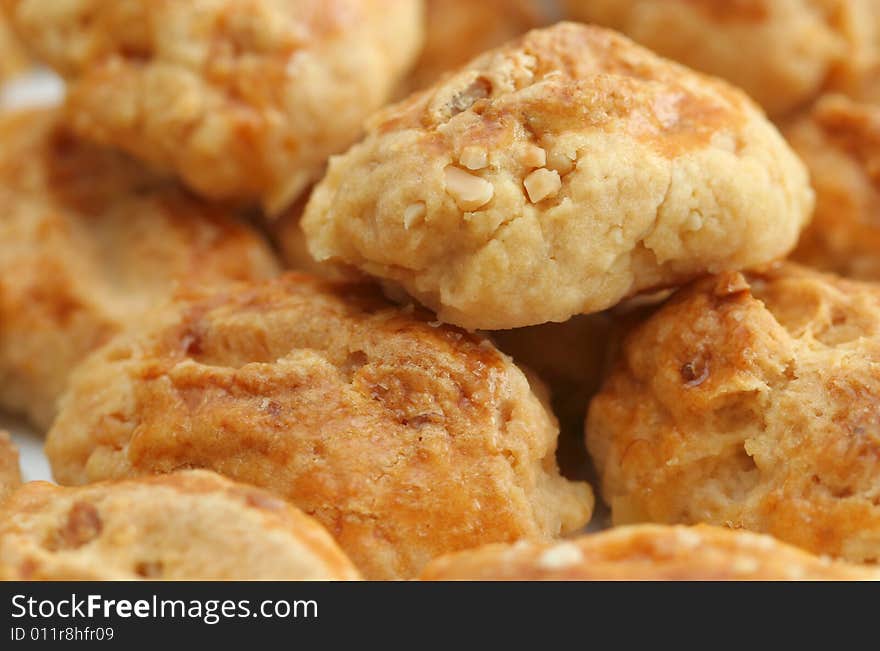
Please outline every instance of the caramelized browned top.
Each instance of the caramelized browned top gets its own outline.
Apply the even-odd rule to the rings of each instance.
[[[548,30],[538,30],[479,58],[430,90],[419,93],[373,117],[373,126],[379,133],[405,129],[422,129],[448,136],[453,129],[461,146],[478,144],[491,150],[505,148],[525,132],[537,140],[569,131],[600,130],[622,130],[672,157],[694,148],[705,147],[720,130],[735,130],[746,118],[746,98],[731,87],[661,59],[614,32],[582,25],[562,24]],[[458,117],[454,127],[446,124],[464,112],[468,117]]]

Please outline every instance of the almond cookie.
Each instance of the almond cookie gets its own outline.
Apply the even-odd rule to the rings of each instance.
[[[7,431],[0,430],[0,503],[4,500],[6,496],[18,487],[22,481],[18,450]]]
[[[63,488],[44,482],[31,482],[14,493],[0,510],[0,578],[8,580],[358,580],[357,571],[323,527],[294,507],[267,492],[232,482],[207,471],[186,471],[160,477],[93,484],[85,487]]]
[[[588,485],[564,481],[556,467],[557,424],[519,369],[485,339],[432,321],[433,315],[391,305],[371,287],[331,283],[293,273],[276,280],[215,293],[191,293],[153,321],[115,339],[79,367],[45,446],[56,478],[67,485],[169,471],[184,467],[206,468],[285,497],[324,524],[369,579],[413,578],[432,557],[490,542],[506,542],[524,538],[545,539],[580,528],[589,518],[594,503]]]
[[[737,89],[659,58],[609,30],[567,23],[532,32],[517,42],[482,56],[434,87],[374,116],[366,139],[330,163],[328,174],[314,191],[302,221],[310,250],[317,260],[342,262],[398,284],[448,322],[471,329],[498,330],[566,320],[573,315],[600,311],[641,292],[682,283],[704,273],[751,266],[787,255],[812,211],[813,197],[804,167],[756,106]]]
[[[56,111],[38,110],[0,116],[0,201],[4,207],[0,220],[0,407],[27,415],[37,426],[48,427],[54,415],[56,402],[70,372],[82,358],[169,295],[177,282],[214,283],[266,278],[277,273],[276,262],[268,246],[254,231],[233,219],[230,211],[198,202],[177,187],[116,152],[85,144],[71,136],[60,124]]]
[[[601,476],[603,496],[612,509],[613,522],[708,523],[763,532],[812,551],[859,562],[880,560],[880,401],[880,289],[878,285],[845,280],[790,264],[750,274],[728,273],[705,279],[683,290],[628,336],[615,370],[592,403],[587,423],[587,445]]]
[[[509,545],[493,545],[440,558],[429,563],[422,576],[423,580],[456,581],[762,581],[829,580],[833,581],[880,580],[880,572],[874,568],[829,561],[777,541],[769,536],[702,525],[693,527],[649,525],[618,528],[568,541],[541,544],[525,542]]]
[[[317,178],[330,154],[343,150],[358,138],[364,118],[383,104],[416,57],[422,42],[422,0],[203,0],[195,3],[176,0],[76,0],[60,3],[37,0],[2,0],[15,28],[37,55],[69,79],[68,107],[76,133],[101,143],[116,146],[161,168],[175,171],[191,188],[212,199],[259,200],[273,215],[291,202]]]
[[[781,115],[807,103],[825,88],[850,86],[877,61],[880,44],[880,9],[874,0],[676,0],[565,0],[570,16],[614,28],[660,54],[702,71],[722,77],[744,89],[772,115]]]
[[[426,5],[425,45],[415,68],[404,84],[404,91],[418,90],[435,82],[445,73],[463,65],[476,56],[545,23],[546,19],[538,0],[427,0]]]
[[[786,130],[789,141],[808,166],[817,198],[816,210],[813,221],[803,236],[794,257],[805,264],[851,277],[866,280],[880,280],[880,106],[858,103],[841,96],[825,96],[815,105],[809,115],[799,119]]]

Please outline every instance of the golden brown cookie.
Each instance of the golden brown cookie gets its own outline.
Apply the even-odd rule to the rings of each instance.
[[[880,5],[874,0],[565,0],[570,17],[615,28],[660,54],[702,71],[722,77],[744,89],[772,115],[781,115],[809,102],[827,87],[849,87],[876,63],[880,52]]]
[[[0,202],[5,207],[0,217],[0,407],[25,414],[35,423],[46,428],[54,417],[55,403],[71,370],[84,356],[167,297],[178,283],[206,284],[265,278],[277,273],[276,262],[268,246],[252,229],[236,221],[229,210],[204,204],[120,154],[79,142],[60,125],[56,111],[40,110],[0,116]]]
[[[187,471],[165,476],[96,484],[75,488],[61,488],[45,482],[31,482],[14,493],[0,509],[0,579],[14,580],[357,580],[358,572],[329,535],[317,522],[286,502],[264,491],[235,483],[207,471]]]
[[[533,31],[519,41],[480,57],[434,87],[374,116],[366,139],[330,163],[328,174],[314,191],[302,221],[310,250],[317,260],[342,262],[398,284],[448,322],[468,328],[497,330],[566,320],[573,315],[600,311],[640,292],[682,283],[705,272],[747,267],[786,255],[812,211],[813,199],[804,167],[755,105],[736,89],[659,58],[610,31],[565,22],[550,29]]]
[[[540,0],[427,0],[425,44],[415,68],[400,89],[405,93],[421,89],[435,82],[445,73],[466,64],[469,60],[522,34],[545,23],[547,19]]]
[[[816,210],[813,221],[803,236],[794,257],[805,264],[851,277],[867,280],[880,280],[880,105],[858,103],[841,96],[825,96],[815,105],[810,113],[795,122],[785,131],[790,143],[806,163],[810,171],[817,198]]]
[[[18,450],[7,431],[0,430],[0,503],[14,490],[20,485],[22,481]]]
[[[880,571],[872,567],[846,564],[817,557],[767,536],[701,525],[693,527],[642,525],[630,527],[621,527],[571,540],[552,543],[520,543],[512,545],[492,545],[447,556],[431,562],[422,574],[422,580],[443,581],[760,581],[830,580],[835,581],[880,580]]]
[[[383,104],[418,54],[422,39],[422,4],[420,0],[204,0],[197,3],[174,0],[74,0],[61,4],[39,0],[2,0],[15,28],[37,55],[62,73],[69,80],[68,107],[76,133],[104,144],[112,145],[181,176],[190,187],[212,199],[258,200],[272,213],[278,212],[317,179],[329,155],[345,149],[359,136],[364,118]]]
[[[433,322],[433,315],[391,305],[369,286],[334,284],[290,273],[276,280],[216,293],[195,293],[155,320],[112,341],[78,368],[45,446],[56,478],[67,485],[199,466],[265,488],[288,499],[324,524],[369,579],[411,578],[434,556],[487,543],[530,538],[545,539],[580,528],[589,518],[594,500],[588,486],[563,480],[554,461],[558,426],[519,368],[483,338]]]
[[[617,524],[650,521],[664,523],[710,523],[767,533],[812,551],[858,561],[880,560],[880,401],[880,285],[850,281],[789,264],[750,274],[728,273],[702,280],[683,290],[628,336],[616,369],[592,403],[587,424],[587,445],[601,474],[603,495]]]

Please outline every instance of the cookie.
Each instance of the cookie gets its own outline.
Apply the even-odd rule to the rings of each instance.
[[[817,557],[763,535],[702,525],[693,527],[649,525],[618,528],[568,541],[541,544],[524,542],[513,545],[493,545],[440,558],[429,564],[422,576],[422,580],[437,581],[761,581],[829,580],[833,581],[880,580],[880,572],[872,567],[852,565]]]
[[[823,97],[806,116],[801,117],[785,130],[789,141],[808,166],[817,197],[816,212],[793,257],[808,265],[854,278],[868,280],[880,280],[880,143],[880,105],[861,103],[837,95]]]
[[[398,92],[404,94],[432,85],[446,73],[463,65],[475,57],[545,23],[547,19],[540,2],[533,0],[482,0],[478,2],[471,0],[426,0],[425,45],[415,67]]]
[[[2,0],[13,26],[38,56],[63,74],[69,82],[67,105],[76,133],[100,143],[116,146],[163,169],[174,171],[193,189],[209,198],[260,201],[269,212],[276,214],[316,180],[330,154],[343,150],[358,138],[364,118],[384,103],[417,56],[422,40],[422,5],[420,0],[207,0],[196,3],[173,0],[76,0],[59,5],[38,0]]]
[[[787,255],[812,211],[813,197],[804,167],[756,106],[734,88],[659,58],[612,31],[564,22],[481,56],[439,84],[375,115],[364,141],[330,162],[328,174],[315,188],[302,221],[310,251],[317,260],[344,263],[397,284],[438,313],[441,320],[471,329],[499,330],[568,320],[572,315],[601,311],[632,295],[682,283],[704,273],[751,266]]]
[[[788,263],[752,274],[728,273],[705,279],[683,290],[627,337],[615,369],[591,404],[585,439],[601,477],[603,499],[611,506],[613,522],[708,523],[763,532],[816,553],[862,562],[880,560],[880,509],[876,497],[880,479],[880,412],[876,398],[880,389],[880,285],[850,281]]]
[[[67,485],[171,471],[183,467],[206,468],[283,496],[325,525],[368,579],[412,578],[434,556],[487,543],[529,538],[544,539],[579,529],[589,518],[594,500],[588,485],[566,481],[559,475],[554,456],[558,433],[556,421],[532,389],[525,375],[485,339],[435,322],[430,314],[391,305],[369,286],[338,284],[292,273],[275,280],[217,292],[191,292],[166,313],[109,343],[78,368],[45,446],[56,479]]]
[[[229,481],[207,471],[187,471],[160,477],[93,484],[85,487],[65,488],[34,481],[17,490],[0,509],[0,579],[13,580],[357,580],[357,571],[322,526],[294,507],[264,491]]]
[[[699,70],[724,78],[743,89],[774,116],[783,115],[809,102],[827,88],[850,87],[877,62],[880,48],[880,6],[873,0],[663,0],[565,0],[569,16],[619,30],[657,53]],[[743,60],[746,52],[753,63]]]
[[[232,211],[198,201],[172,183],[113,151],[85,144],[66,131],[54,109],[5,114],[0,119],[0,201],[5,208],[0,218],[0,408],[27,415],[36,425],[47,428],[55,414],[55,403],[71,371],[82,358],[171,294],[179,283],[211,284],[265,278],[277,274],[277,263],[269,247],[255,231],[234,219]]]
[[[0,430],[0,503],[23,482],[22,481],[18,450],[7,431]]]

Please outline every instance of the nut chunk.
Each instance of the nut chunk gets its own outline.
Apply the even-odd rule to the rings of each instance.
[[[191,188],[212,199],[258,200],[273,214],[280,212],[319,177],[328,157],[348,147],[360,136],[363,119],[383,105],[417,56],[422,42],[422,2],[417,0],[74,0],[61,3],[43,0],[2,0],[15,28],[39,58],[55,68],[69,80],[68,109],[78,134],[121,149],[179,175]]]
[[[55,477],[68,484],[170,471],[182,467],[206,468],[282,495],[324,524],[369,579],[413,578],[432,557],[490,542],[548,538],[582,527],[592,512],[592,495],[587,485],[568,482],[559,475],[555,461],[558,426],[519,369],[485,339],[433,323],[434,316],[392,306],[369,287],[324,282],[293,273],[278,280],[215,293],[193,294],[153,322],[114,340],[79,367],[48,438],[47,449]]]
[[[738,90],[658,57],[611,31],[574,24],[560,24],[486,53],[427,90],[373,117],[365,140],[331,162],[326,177],[317,185],[301,222],[310,251],[318,261],[345,264],[398,285],[438,313],[441,320],[471,329],[498,330],[568,320],[572,315],[602,311],[639,292],[681,284],[705,273],[744,268],[781,258],[793,248],[814,204],[805,168],[757,107]]]
[[[0,508],[0,580],[357,580],[360,575],[321,525],[282,500],[255,488],[235,483],[205,471],[185,471],[169,475],[138,480],[99,483],[79,488],[62,488],[43,482],[31,482],[20,489]]]
[[[880,401],[880,286],[849,281],[792,265],[784,265],[756,274],[731,273],[709,278],[679,292],[671,301],[629,335],[616,368],[592,403],[587,424],[587,444],[601,477],[603,498],[611,505],[614,522],[708,523],[763,532],[816,553],[841,557],[858,562],[880,560]]]

